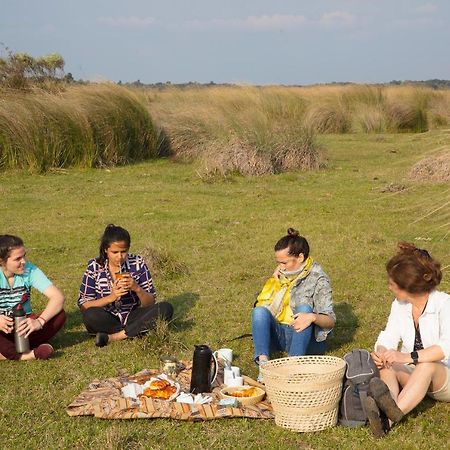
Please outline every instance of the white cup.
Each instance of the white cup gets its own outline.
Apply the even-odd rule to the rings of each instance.
[[[232,370],[227,368],[224,368],[224,384],[228,386],[229,384],[230,379],[232,379],[235,377]]]
[[[244,386],[243,385],[243,377],[239,376],[238,377],[230,378],[228,381],[227,386],[232,387]]]
[[[235,377],[239,377],[241,376],[240,369],[238,366],[231,366],[231,371],[233,372],[234,376]]]
[[[233,360],[233,350],[229,348],[222,348],[213,353],[216,355],[217,359],[222,359],[224,363],[225,367],[230,368]]]

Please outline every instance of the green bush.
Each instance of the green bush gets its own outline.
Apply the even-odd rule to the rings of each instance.
[[[132,162],[160,156],[160,148],[158,144],[158,134],[141,95],[129,89],[108,84],[71,87],[60,93],[53,93],[36,90],[27,93],[13,92],[5,90],[1,91],[0,114],[0,168],[23,168],[40,172],[55,168],[74,166],[93,167],[110,166]]]

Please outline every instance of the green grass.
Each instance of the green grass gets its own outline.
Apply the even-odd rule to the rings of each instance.
[[[236,362],[247,375],[256,376],[251,340],[226,341],[250,330],[250,315],[254,297],[274,267],[273,244],[292,225],[309,239],[313,255],[332,278],[338,322],[329,353],[340,356],[354,347],[371,348],[388,315],[392,296],[387,289],[384,266],[399,240],[413,241],[428,248],[445,265],[449,265],[450,245],[443,222],[444,210],[416,223],[416,219],[448,200],[448,186],[433,184],[415,184],[405,176],[413,164],[449,140],[446,131],[435,131],[423,134],[345,135],[319,136],[319,144],[328,148],[329,165],[325,170],[248,178],[235,176],[215,183],[203,183],[191,165],[159,160],[108,169],[76,169],[43,175],[14,172],[3,173],[0,188],[3,205],[0,226],[1,233],[13,233],[25,238],[29,259],[41,267],[66,294],[67,323],[64,331],[55,339],[56,357],[46,362],[0,362],[1,391],[0,412],[1,447],[5,449],[60,448],[152,449],[167,448],[224,448],[405,449],[444,449],[449,438],[448,423],[450,405],[427,400],[381,441],[375,441],[367,429],[353,430],[339,427],[314,434],[298,434],[277,427],[272,421],[238,419],[191,423],[162,420],[105,421],[89,417],[71,418],[64,412],[67,405],[94,379],[115,376],[121,367],[131,372],[158,366],[158,356],[169,351],[179,358],[191,358],[194,344],[206,343],[215,348],[229,344],[236,352]],[[129,341],[98,349],[84,331],[76,305],[77,291],[87,260],[96,255],[100,233],[110,221],[125,226],[131,233],[134,252],[146,251],[158,265],[154,279],[160,298],[173,302],[177,318],[168,335]],[[38,311],[43,305],[43,297],[35,295],[32,302]],[[441,289],[450,291],[447,268]]]

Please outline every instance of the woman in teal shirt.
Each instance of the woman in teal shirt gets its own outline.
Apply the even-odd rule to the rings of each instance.
[[[62,327],[65,321],[65,314],[63,309],[64,297],[62,293],[45,275],[40,269],[25,259],[26,252],[21,238],[10,235],[0,235],[0,360],[15,360],[48,359],[53,352],[53,348],[48,342]],[[31,351],[26,353],[18,353],[15,348],[14,337],[14,323],[11,316],[13,309],[20,305],[26,313],[26,318],[20,325],[17,331],[20,335],[28,337]],[[31,306],[31,288],[35,288],[48,298],[48,303],[40,314],[33,313]]]

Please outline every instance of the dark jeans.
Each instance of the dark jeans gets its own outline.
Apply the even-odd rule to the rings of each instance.
[[[131,338],[150,331],[155,325],[158,318],[166,321],[170,321],[173,315],[173,308],[171,304],[167,302],[160,302],[148,307],[139,307],[130,312],[125,327],[121,323],[118,317],[111,314],[102,307],[95,307],[89,308],[82,312],[84,323],[88,332],[92,334],[100,332],[109,334],[113,334],[124,330],[126,335]]]
[[[63,326],[65,322],[66,318],[64,310],[62,311],[47,322],[46,322],[41,330],[34,331],[29,337],[30,349],[32,350],[40,345],[49,341],[52,337],[56,335]],[[9,360],[20,360],[21,354],[16,352],[14,338],[14,333],[6,334],[0,331],[0,353]],[[27,316],[36,319],[40,315],[33,313]]]

